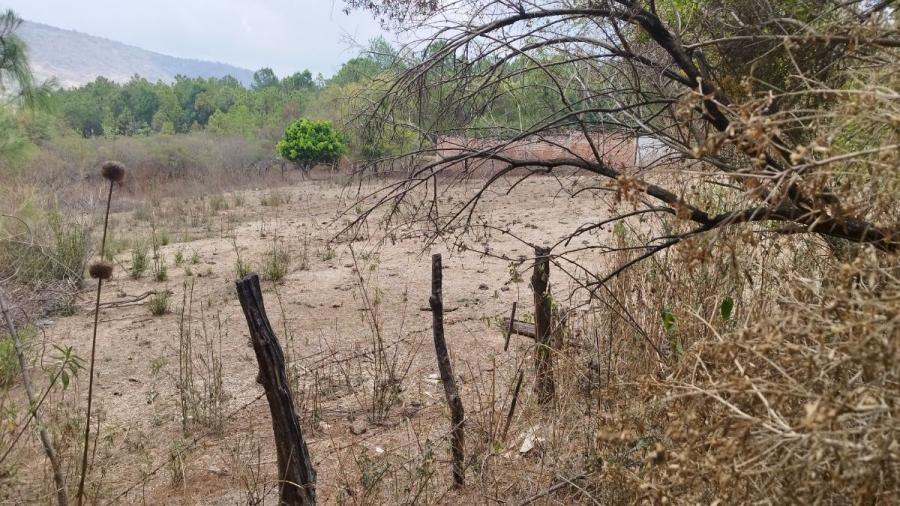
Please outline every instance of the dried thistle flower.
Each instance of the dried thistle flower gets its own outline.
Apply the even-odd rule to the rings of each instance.
[[[108,280],[111,278],[113,270],[113,266],[111,263],[104,261],[98,261],[89,266],[89,271],[90,277],[94,279]]]
[[[115,161],[107,161],[102,164],[101,173],[104,178],[112,182],[118,183],[123,180],[125,173],[125,166],[121,162]]]

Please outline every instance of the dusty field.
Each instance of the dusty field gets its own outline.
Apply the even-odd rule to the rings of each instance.
[[[514,336],[509,352],[503,352],[503,335],[498,322],[518,300],[520,316],[532,312],[529,263],[521,264],[522,276],[516,281],[508,261],[476,253],[487,243],[493,254],[514,259],[532,256],[532,244],[552,244],[572,230],[608,212],[601,200],[587,192],[573,198],[557,195],[560,186],[553,178],[531,178],[510,195],[490,194],[476,216],[517,236],[494,231],[487,237],[468,237],[469,251],[450,251],[445,242],[428,247],[413,230],[405,230],[386,241],[373,220],[367,239],[329,242],[349,218],[341,214],[354,199],[343,186],[326,182],[306,182],[278,189],[224,194],[225,209],[211,197],[187,202],[170,200],[113,217],[113,241],[149,240],[153,229],[169,238],[159,251],[167,267],[167,281],[154,281],[152,268],[139,280],[128,276],[132,257],[127,246],[118,254],[115,278],[103,291],[103,303],[123,302],[152,290],[170,289],[169,313],[153,317],[145,301],[101,309],[94,405],[101,419],[89,490],[99,503],[220,504],[275,503],[274,456],[268,407],[256,378],[257,367],[234,286],[237,253],[255,271],[261,271],[275,243],[292,258],[282,283],[262,282],[268,313],[288,356],[305,431],[318,472],[318,495],[322,503],[392,503],[396,498],[421,503],[522,499],[543,489],[554,477],[543,474],[540,456],[520,453],[521,435],[541,414],[531,402],[530,339]],[[462,494],[450,490],[447,435],[449,423],[431,341],[431,314],[427,311],[431,253],[443,253],[447,338],[468,416],[467,448],[481,455],[468,471],[473,486]],[[94,281],[87,281],[76,315],[46,321],[36,349],[48,361],[53,345],[72,346],[81,357],[89,358]],[[17,471],[1,492],[8,502],[42,503],[50,501],[49,472],[31,435],[15,459]],[[86,390],[86,373],[82,373],[78,389],[50,397],[71,487],[75,482],[79,416]],[[518,412],[505,441],[499,436],[517,366],[524,363],[528,372]],[[564,302],[575,285],[556,268],[550,277],[555,298]],[[188,368],[193,373],[188,406],[183,406],[179,389]],[[379,334],[387,349],[381,361],[374,358],[372,350]],[[191,336],[191,367],[179,358],[186,339]],[[460,199],[472,190],[458,188],[450,198]],[[395,388],[385,383],[388,369],[394,371]],[[521,473],[492,472],[498,469],[521,469]]]

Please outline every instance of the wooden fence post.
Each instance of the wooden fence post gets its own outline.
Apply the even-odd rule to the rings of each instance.
[[[464,414],[463,407],[455,381],[444,335],[443,318],[442,285],[442,260],[440,254],[433,254],[432,259],[432,293],[429,301],[433,318],[433,334],[438,366],[446,397],[451,413],[451,437],[452,469],[455,486],[464,486]]]
[[[280,504],[290,506],[315,505],[315,483],[316,475],[299,424],[285,370],[284,354],[267,318],[257,273],[252,273],[236,282],[237,293],[250,331],[251,340],[259,366],[258,380],[263,385],[271,412],[276,447],[280,494]]]
[[[553,351],[551,345],[551,302],[549,290],[549,248],[535,246],[535,263],[531,283],[534,298],[535,314],[535,338],[536,342],[535,359],[536,376],[535,389],[539,403],[546,404],[552,402],[555,396],[555,388],[553,360]]]

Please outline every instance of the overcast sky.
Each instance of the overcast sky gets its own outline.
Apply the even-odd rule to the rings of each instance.
[[[175,56],[223,62],[253,70],[271,66],[280,77],[307,68],[315,74],[320,72],[327,77],[334,73],[342,62],[356,55],[359,49],[353,43],[364,43],[381,33],[377,23],[365,12],[344,13],[342,0],[7,0],[0,0],[0,8],[11,8],[25,19],[103,37],[153,51]]]

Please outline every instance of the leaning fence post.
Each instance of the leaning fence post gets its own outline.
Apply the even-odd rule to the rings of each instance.
[[[251,340],[259,366],[258,380],[263,385],[271,412],[277,455],[280,496],[280,504],[290,506],[315,505],[315,483],[316,475],[299,424],[285,370],[284,354],[267,317],[257,274],[252,273],[236,282],[237,293],[250,331]]]
[[[551,347],[551,301],[549,291],[549,259],[550,249],[536,246],[535,251],[535,263],[531,283],[534,298],[535,312],[535,338],[536,342],[535,361],[536,375],[535,390],[539,403],[546,404],[552,402],[555,395],[555,386],[553,366],[553,351]]]
[[[444,335],[443,318],[442,285],[442,263],[440,254],[433,254],[432,259],[432,293],[429,301],[433,318],[433,333],[435,348],[439,370],[445,393],[451,413],[451,437],[452,469],[455,486],[464,486],[464,414],[463,407],[455,381]]]

